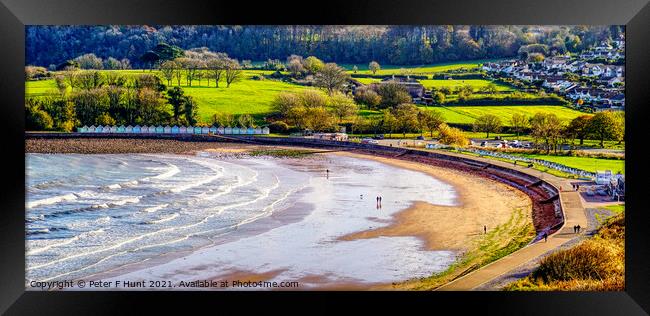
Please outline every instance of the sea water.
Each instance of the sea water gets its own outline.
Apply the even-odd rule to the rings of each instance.
[[[210,278],[233,271],[260,273],[268,271],[283,271],[277,278],[294,280],[310,276],[318,276],[332,282],[389,282],[424,276],[446,269],[456,259],[453,251],[425,251],[422,241],[414,237],[384,237],[347,241],[338,239],[347,234],[388,225],[393,215],[418,200],[438,205],[456,205],[455,192],[451,186],[425,174],[394,167],[371,160],[329,155],[311,159],[244,158],[234,159],[218,158],[206,152],[195,155],[147,154],[84,155],[70,154],[27,154],[26,179],[26,282],[73,279],[120,270],[119,280],[163,279],[180,280]],[[161,261],[161,255],[183,253],[183,257]],[[382,196],[382,207],[377,209],[376,196]],[[130,265],[138,268],[124,269]]]

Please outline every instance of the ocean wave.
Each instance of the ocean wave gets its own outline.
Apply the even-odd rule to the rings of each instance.
[[[145,208],[142,210],[143,212],[152,213],[164,208],[168,206],[170,204],[162,204],[151,207]]]
[[[37,206],[46,205],[50,205],[55,204],[66,201],[72,201],[77,199],[79,197],[73,193],[68,193],[68,194],[56,196],[48,198],[31,201],[27,202],[27,208],[33,208]]]
[[[157,220],[153,220],[148,222],[150,224],[156,224],[166,222],[172,220],[176,218],[181,215],[178,213],[174,213],[169,216],[161,218]]]

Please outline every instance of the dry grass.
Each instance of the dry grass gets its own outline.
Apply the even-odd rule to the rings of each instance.
[[[598,232],[594,237],[568,249],[556,252],[542,259],[538,268],[529,276],[507,286],[504,290],[523,291],[621,291],[625,289],[624,276],[624,259],[625,255],[624,246],[625,227],[624,222],[624,213],[610,219]]]

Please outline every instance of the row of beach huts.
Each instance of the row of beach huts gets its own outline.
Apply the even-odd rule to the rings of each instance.
[[[129,126],[95,126],[93,125],[89,127],[85,126],[77,128],[78,133],[130,133],[153,134],[219,134],[242,135],[270,134],[269,128],[267,127],[259,128],[247,127],[225,127],[205,126],[201,127],[197,126],[193,127],[180,126]]]

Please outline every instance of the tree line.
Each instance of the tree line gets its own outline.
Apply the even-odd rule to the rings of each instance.
[[[139,58],[164,43],[186,49],[206,47],[211,51],[219,51],[241,60],[281,60],[290,55],[315,56],[328,62],[349,63],[364,63],[371,60],[387,64],[410,65],[473,59],[513,57],[521,53],[535,53],[542,51],[552,53],[577,52],[592,46],[600,41],[618,37],[625,30],[619,26],[501,26],[486,25],[355,26],[308,25],[298,26],[184,26],[146,25],[136,26],[97,25],[93,26],[26,26],[26,64],[47,67],[91,52],[106,61],[111,57],[117,61],[129,60],[133,68],[145,68],[149,61]]]

